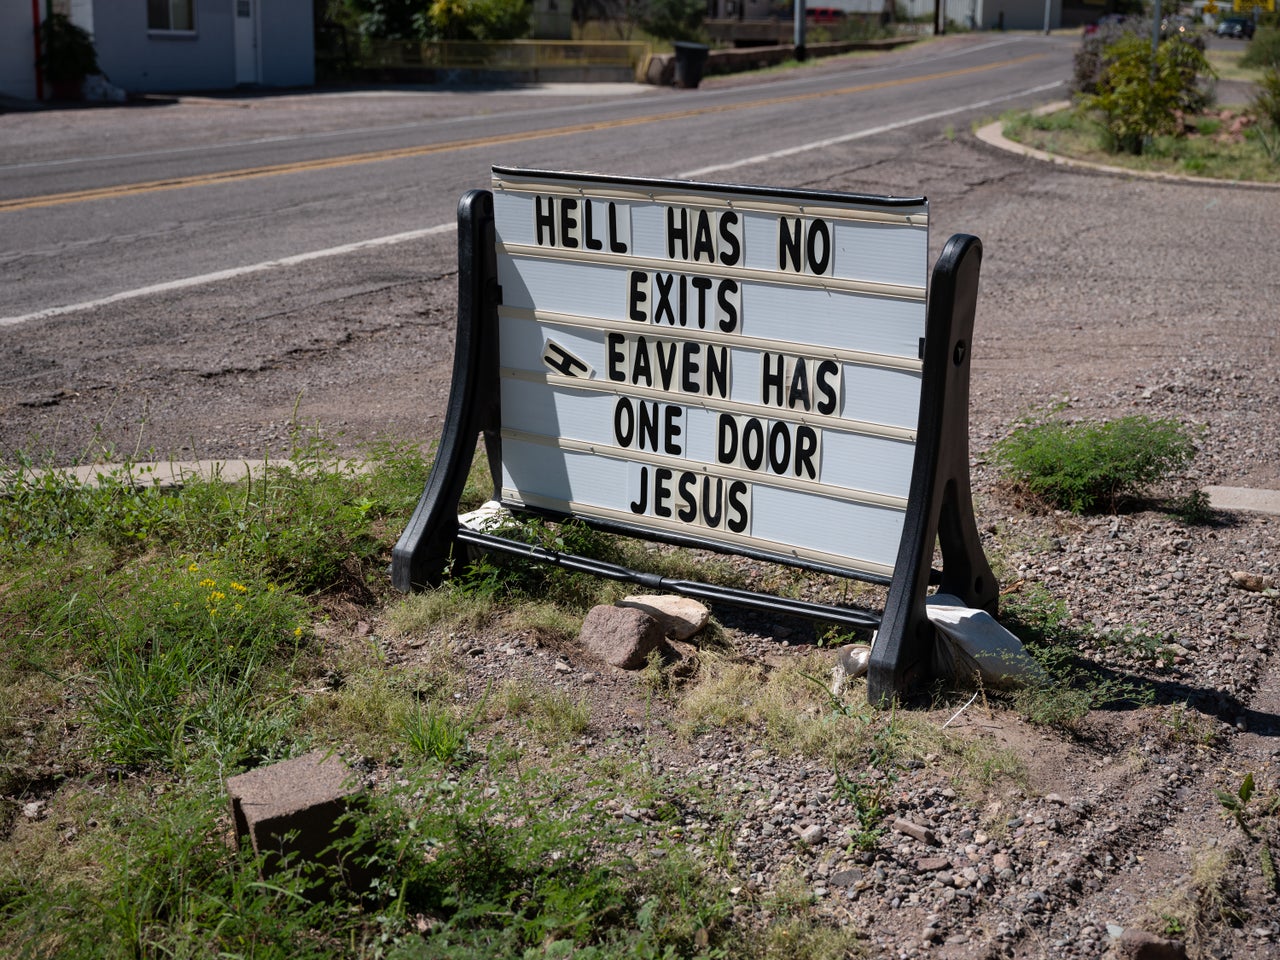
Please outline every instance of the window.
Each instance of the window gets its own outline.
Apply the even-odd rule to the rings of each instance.
[[[194,16],[195,0],[148,0],[147,5],[148,30],[153,31],[182,32],[194,32],[195,27]]]

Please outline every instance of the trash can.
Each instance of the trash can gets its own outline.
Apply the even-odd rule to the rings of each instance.
[[[675,53],[675,86],[688,89],[697,88],[702,78],[704,68],[710,47],[700,43],[684,41],[675,41],[673,45]]]

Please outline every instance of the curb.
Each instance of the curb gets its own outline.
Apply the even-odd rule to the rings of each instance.
[[[1208,495],[1210,506],[1215,509],[1239,512],[1254,512],[1280,516],[1280,491],[1250,488],[1218,486],[1206,486],[1203,491]]]
[[[1003,122],[998,120],[978,129],[974,134],[979,140],[997,149],[1060,166],[1125,177],[1177,183],[1276,191],[1280,189],[1280,183],[1236,180],[1226,180],[1160,172],[1136,170],[1072,158],[1050,153],[1008,140],[1003,134]],[[1055,112],[1070,106],[1069,101],[1059,101],[1039,107],[1033,112],[1039,115]]]
[[[230,483],[237,483],[249,478],[261,477],[268,469],[295,470],[295,463],[289,459],[269,460],[211,460],[177,461],[124,464],[96,464],[62,468],[32,469],[30,473],[36,475],[58,474],[84,485],[94,484],[109,479],[130,482],[133,486],[176,489],[193,480],[220,480]],[[339,460],[325,463],[326,467],[357,474],[369,470],[370,464],[363,461]],[[0,492],[7,476],[11,471],[0,472]]]

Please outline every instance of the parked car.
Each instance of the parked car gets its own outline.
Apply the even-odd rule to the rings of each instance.
[[[1244,17],[1227,17],[1219,23],[1216,31],[1217,35],[1239,39],[1251,39],[1254,34],[1255,26],[1252,19]]]
[[[843,9],[827,7],[806,7],[806,18],[809,23],[818,24],[836,24],[843,23],[846,17],[846,13]]]

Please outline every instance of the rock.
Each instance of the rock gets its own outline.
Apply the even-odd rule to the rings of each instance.
[[[931,845],[937,845],[936,837],[932,830],[902,818],[896,818],[892,824],[892,829],[912,837],[924,843]]]
[[[916,861],[916,869],[921,872],[934,872],[948,869],[951,865],[951,860],[946,857],[933,857],[929,858],[923,858]]]
[[[618,602],[618,606],[639,609],[650,615],[661,623],[667,637],[681,641],[689,639],[705,627],[709,619],[709,608],[694,599],[671,595],[631,595]]]
[[[1180,941],[1163,939],[1153,934],[1134,928],[1126,928],[1120,936],[1115,945],[1115,956],[1124,960],[1186,960],[1185,945]]]
[[[830,876],[829,880],[830,886],[843,887],[850,887],[862,880],[864,875],[862,870],[854,868],[836,872]]]
[[[813,845],[821,842],[825,837],[825,832],[822,826],[818,825],[812,825],[800,831],[799,837],[801,841],[807,845]]]
[[[599,604],[589,612],[584,620],[579,637],[588,651],[606,662],[623,669],[634,670],[643,668],[652,652],[665,646],[665,630],[659,621],[641,609]]]
[[[1233,583],[1242,589],[1252,592],[1260,592],[1276,587],[1276,580],[1268,576],[1250,573],[1245,571],[1231,571],[1230,576]]]
[[[34,820],[41,819],[45,805],[45,801],[41,800],[36,800],[25,803],[23,807],[23,816],[28,819]]]

